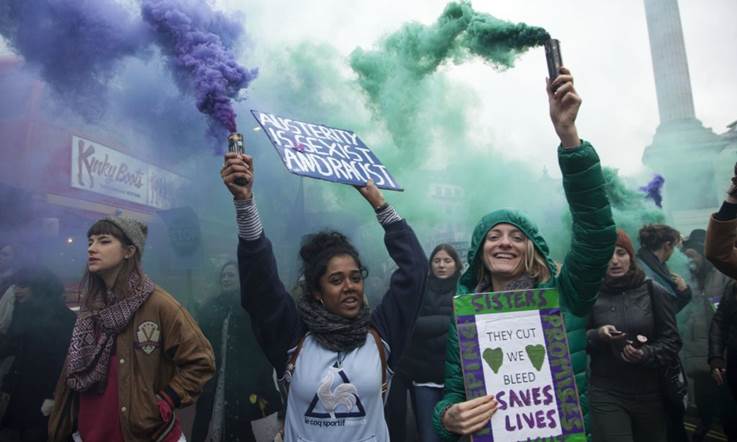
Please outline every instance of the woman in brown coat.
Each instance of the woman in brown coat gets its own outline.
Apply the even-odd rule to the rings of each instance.
[[[88,231],[88,259],[87,270],[82,286],[82,306],[74,328],[64,367],[56,388],[54,408],[49,421],[49,441],[68,441],[72,437],[85,442],[156,441],[172,442],[184,439],[174,409],[192,404],[215,369],[213,351],[210,345],[189,313],[170,295],[160,288],[141,270],[141,258],[148,228],[132,218],[114,217],[98,221]]]

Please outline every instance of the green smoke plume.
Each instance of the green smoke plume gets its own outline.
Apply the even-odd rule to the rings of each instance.
[[[368,51],[358,48],[350,55],[350,64],[358,76],[359,84],[369,99],[370,106],[377,116],[383,119],[397,147],[408,152],[404,157],[405,162],[416,163],[420,156],[417,151],[432,141],[424,128],[428,127],[426,119],[417,118],[422,108],[443,105],[434,100],[433,85],[427,78],[448,60],[458,64],[473,56],[479,57],[496,69],[511,68],[517,56],[531,47],[542,45],[549,35],[544,29],[500,20],[488,14],[476,12],[468,2],[453,2],[448,4],[443,13],[433,25],[427,26],[417,23],[406,24],[399,30],[383,39],[375,50]]]
[[[375,51],[354,50],[348,60],[332,47],[305,42],[289,48],[277,48],[265,54],[261,76],[252,91],[252,98],[259,108],[298,119],[354,130],[375,152],[406,190],[402,193],[385,192],[386,197],[411,224],[428,252],[440,241],[468,241],[474,225],[485,213],[505,207],[523,210],[538,224],[556,259],[562,260],[570,245],[570,218],[559,179],[550,177],[537,164],[511,160],[493,141],[493,122],[477,121],[481,103],[473,88],[451,81],[439,66],[448,61],[458,63],[480,52],[470,42],[484,41],[480,36],[493,34],[468,30],[482,27],[469,16],[486,17],[485,23],[496,22],[490,16],[473,12],[469,5],[453,3],[434,26],[409,24],[380,41]],[[372,274],[382,274],[381,266],[389,261],[380,239],[381,231],[366,204],[352,187],[305,178],[303,186],[307,223],[297,229],[304,234],[326,226],[343,231],[353,237]],[[283,237],[293,216],[295,194],[301,191],[299,179],[286,172],[264,136],[253,134],[250,148],[260,166],[256,192],[267,231],[273,239]],[[605,170],[607,185],[617,223],[635,238],[642,224],[664,221],[663,213],[610,168]],[[296,244],[282,248],[276,245],[280,263],[295,263]],[[509,66],[520,49],[507,51],[511,58],[497,56],[489,61],[494,69]],[[457,197],[440,198],[432,190],[437,185],[461,191]],[[546,106],[530,110],[530,114],[547,118],[548,110]],[[548,142],[553,153],[559,141],[553,135]]]

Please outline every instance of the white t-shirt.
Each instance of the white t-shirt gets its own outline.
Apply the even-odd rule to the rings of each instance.
[[[372,336],[367,336],[366,342],[362,346],[347,353],[338,353],[325,349],[311,335],[307,335],[295,363],[295,370],[290,384],[285,422],[285,442],[322,442],[329,441],[352,442],[389,442],[389,434],[384,415],[382,392],[382,366],[379,352]]]

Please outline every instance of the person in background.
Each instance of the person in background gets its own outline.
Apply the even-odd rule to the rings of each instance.
[[[0,242],[0,299],[3,297],[12,284],[13,276],[18,265],[15,248],[12,244]]]
[[[639,232],[640,248],[637,253],[637,263],[647,276],[667,291],[671,297],[677,315],[691,301],[692,293],[690,288],[683,277],[671,271],[666,263],[681,244],[682,240],[680,233],[675,229],[667,225],[661,224],[650,224],[642,227]],[[668,442],[688,442],[688,437],[685,427],[685,418],[686,410],[685,405],[678,402],[666,401],[666,413],[668,421]]]
[[[684,310],[683,359],[687,375],[692,380],[695,402],[700,421],[692,436],[692,442],[702,442],[712,425],[714,418],[718,416],[725,433],[730,441],[737,440],[737,407],[726,386],[718,386],[712,377],[708,361],[708,350],[709,330],[716,307],[722,298],[731,295],[735,289],[735,281],[718,271],[704,256],[705,230],[696,228],[682,244],[683,253],[688,257],[691,276],[690,283],[693,293],[693,299]]]
[[[670,270],[666,263],[682,243],[681,234],[675,229],[665,224],[650,224],[642,227],[639,232],[639,241],[641,246],[637,253],[638,266],[645,272],[646,276],[661,285],[674,299],[677,314],[690,302],[692,295],[691,290],[684,278]]]
[[[647,280],[644,272],[638,268],[631,240],[624,231],[618,229],[616,246],[608,267],[596,302],[589,317],[587,332],[588,352],[590,356],[590,385],[589,392],[591,415],[591,432],[594,442],[667,442],[667,434],[665,405],[659,383],[659,373],[677,359],[681,344],[676,324],[674,306],[668,293],[659,285]],[[644,336],[647,340],[645,345],[638,346],[637,336]]]
[[[712,371],[712,375],[719,386],[725,383],[729,386],[733,398],[737,399],[737,290],[727,295],[723,296],[711,323],[709,339],[709,363]],[[735,175],[732,179],[726,198],[718,212],[712,215],[707,230],[705,249],[705,255],[715,267],[732,278],[737,278],[737,247],[735,247],[737,239],[737,164],[735,164]]]
[[[563,178],[563,184],[573,221],[571,247],[559,272],[556,264],[549,256],[549,247],[533,222],[519,212],[511,210],[498,210],[483,216],[474,230],[468,254],[469,267],[460,278],[458,292],[462,294],[534,288],[554,288],[559,291],[578,390],[583,410],[587,414],[585,371],[585,317],[592,307],[614,249],[616,231],[608,198],[604,189],[604,180],[598,156],[591,144],[579,138],[575,122],[581,102],[573,84],[573,78],[567,68],[561,68],[560,75],[547,85],[550,116],[559,139],[558,158]],[[492,394],[468,400],[465,393],[456,324],[451,321],[446,349],[444,395],[434,410],[433,427],[443,440],[452,441],[475,432],[486,426],[499,405]]]
[[[2,389],[11,396],[2,424],[4,430],[9,430],[21,442],[42,442],[47,440],[48,417],[52,407],[55,382],[61,372],[75,319],[74,313],[66,307],[63,296],[64,288],[57,276],[47,269],[39,267],[25,267],[18,270],[14,275],[15,305],[12,321],[7,334],[0,335],[0,358],[11,355],[15,358],[9,373],[4,380]]]
[[[430,268],[424,298],[407,353],[400,365],[405,367],[411,382],[410,389],[419,442],[432,442],[440,440],[432,429],[432,416],[435,405],[442,398],[444,377],[443,366],[449,325],[453,315],[452,299],[456,292],[456,288],[462,267],[462,262],[456,250],[450,244],[440,244],[430,253]]]
[[[18,265],[15,247],[8,242],[0,240],[0,334],[6,334],[11,324],[13,313],[15,306],[15,298],[13,282],[14,278],[14,274]],[[0,356],[0,385],[2,385],[5,377],[9,371],[14,357],[11,355],[6,357]],[[0,420],[2,420],[3,414],[3,408],[2,404],[7,404],[9,398],[8,394],[0,390]]]
[[[156,285],[143,271],[141,263],[148,226],[132,218],[117,216],[98,220],[88,230],[88,256],[87,267],[81,286],[81,307],[73,331],[65,363],[54,393],[54,406],[49,422],[49,441],[66,442],[73,438],[88,442],[153,441],[171,442],[184,440],[175,408],[192,405],[215,370],[213,350],[192,317],[175,298]]]
[[[725,199],[719,211],[711,216],[708,224],[705,247],[705,254],[708,260],[723,273],[732,278],[737,280],[737,166],[737,162],[734,167],[734,173]]]
[[[319,232],[305,239],[299,251],[305,283],[297,300],[293,299],[280,279],[275,258],[257,209],[253,191],[254,178],[253,159],[248,155],[227,153],[221,174],[224,183],[234,199],[238,224],[238,258],[242,305],[248,311],[258,330],[261,347],[278,373],[283,394],[287,393],[284,438],[287,442],[310,441],[367,441],[388,442],[389,435],[384,413],[384,399],[392,374],[404,352],[421,305],[427,273],[427,261],[423,250],[412,229],[384,199],[383,195],[371,180],[357,189],[371,207],[385,232],[384,240],[388,253],[399,267],[392,275],[389,289],[372,312],[365,303],[364,279],[367,273],[355,248],[342,233],[334,231]],[[245,185],[237,184],[240,179],[245,179]]]
[[[256,437],[251,427],[251,421],[266,417],[281,409],[281,400],[273,378],[273,369],[259,347],[253,330],[251,318],[240,305],[240,288],[237,263],[228,260],[221,268],[218,277],[219,293],[200,308],[196,316],[201,329],[212,345],[215,355],[217,371],[215,376],[209,381],[197,402],[197,411],[192,434],[192,441],[222,442],[231,441],[256,442]]]

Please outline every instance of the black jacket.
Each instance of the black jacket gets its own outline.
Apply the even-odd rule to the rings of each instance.
[[[19,429],[39,427],[46,427],[48,419],[41,414],[41,405],[45,399],[53,399],[56,382],[62,370],[75,321],[75,314],[60,302],[53,304],[38,304],[32,301],[21,304],[16,303],[8,333],[0,338],[0,358],[13,355],[15,359],[3,383],[2,390],[10,394],[11,398],[2,425]]]
[[[724,361],[725,351],[733,352],[737,352],[737,290],[731,293],[723,296],[711,323],[709,338],[709,363],[714,367],[724,368]]]
[[[445,354],[449,324],[453,314],[452,300],[456,292],[457,279],[459,275],[446,279],[438,279],[432,274],[428,277],[424,298],[408,350],[401,364],[412,381],[419,383],[425,383],[430,382],[442,385],[444,381],[444,368]]]
[[[658,372],[675,361],[682,344],[676,325],[674,303],[671,296],[661,287],[647,279],[640,286],[615,294],[600,292],[589,319],[589,324],[587,332],[588,349],[591,359],[591,384],[625,393],[650,393],[658,391]],[[633,339],[637,334],[647,336],[649,342],[643,348],[646,356],[640,364],[628,363],[621,358],[620,354],[625,344],[624,340],[614,343],[601,342],[596,329],[607,324],[613,325],[619,330],[627,333],[627,339]]]
[[[261,350],[253,330],[250,316],[240,307],[240,293],[220,293],[198,310],[197,319],[201,329],[212,345],[216,361],[216,374],[205,386],[202,394],[197,403],[197,411],[191,439],[196,442],[204,440],[208,432],[223,360],[223,349],[227,352],[224,385],[223,441],[247,440],[241,433],[250,430],[250,421],[262,418],[281,409],[281,398],[277,390],[273,377],[273,369]],[[223,329],[227,319],[227,343],[223,344]]]

